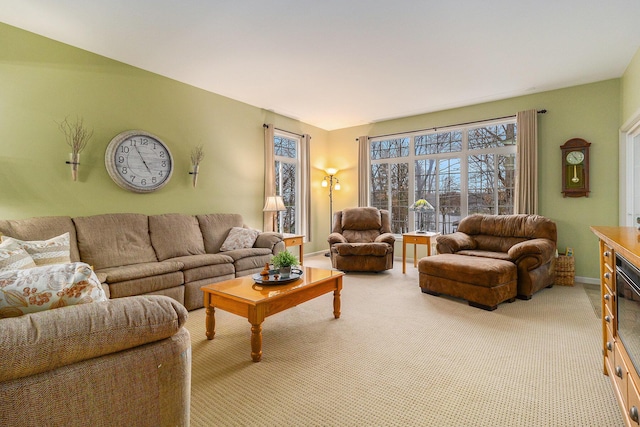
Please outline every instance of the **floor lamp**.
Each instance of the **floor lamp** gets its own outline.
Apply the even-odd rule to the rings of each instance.
[[[333,212],[333,189],[340,190],[340,184],[338,178],[334,176],[337,174],[338,170],[334,168],[329,168],[324,171],[328,174],[323,178],[322,187],[329,187],[330,212],[330,233],[332,232]],[[325,256],[329,257],[331,252],[326,252]]]
[[[264,212],[273,212],[273,227],[271,231],[278,232],[277,226],[278,212],[282,211],[286,211],[286,208],[284,204],[283,200],[281,196],[268,196],[266,199],[264,208],[263,209]]]

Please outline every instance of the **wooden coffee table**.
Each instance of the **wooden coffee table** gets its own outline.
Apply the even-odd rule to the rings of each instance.
[[[340,317],[340,294],[344,272],[307,267],[303,267],[304,274],[300,279],[281,285],[263,285],[255,283],[251,275],[204,286],[200,289],[204,292],[204,303],[206,311],[206,333],[207,339],[212,340],[215,335],[215,308],[220,309],[247,318],[251,326],[251,357],[254,362],[260,362],[262,355],[262,323],[265,318],[327,293],[333,292],[333,314],[336,319]]]

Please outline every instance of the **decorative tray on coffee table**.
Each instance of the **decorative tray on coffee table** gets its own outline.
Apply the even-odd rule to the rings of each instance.
[[[303,275],[303,271],[300,269],[292,268],[289,278],[281,278],[278,270],[269,270],[269,276],[262,276],[258,273],[252,275],[253,280],[258,284],[267,285],[279,285],[288,283],[300,279]]]

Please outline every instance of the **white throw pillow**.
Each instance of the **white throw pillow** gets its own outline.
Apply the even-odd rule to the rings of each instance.
[[[36,266],[31,256],[27,252],[14,242],[3,242],[0,245],[0,272],[31,268]]]
[[[70,243],[69,232],[63,234],[44,241],[24,241],[6,236],[2,236],[2,242],[12,242],[16,244],[26,251],[32,258],[36,265],[40,266],[44,265],[70,263]]]
[[[48,265],[29,269],[0,272],[0,318],[21,316],[25,314],[73,305],[107,300],[106,294],[92,269],[86,263],[79,262],[75,263]]]
[[[246,248],[252,248],[260,232],[259,230],[240,227],[233,227],[222,245],[219,251],[228,251]]]

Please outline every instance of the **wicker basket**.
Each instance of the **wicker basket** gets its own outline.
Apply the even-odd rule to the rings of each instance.
[[[555,269],[555,279],[554,283],[558,285],[565,286],[574,286],[575,272],[575,260],[573,256],[560,255],[556,260]]]

